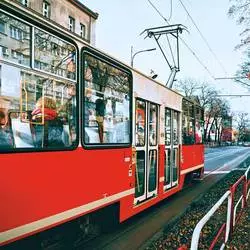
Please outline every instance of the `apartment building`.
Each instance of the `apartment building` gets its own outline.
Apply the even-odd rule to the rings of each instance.
[[[96,21],[98,17],[98,14],[94,12],[87,7],[78,0],[10,0],[13,1],[18,2],[27,8],[29,8],[52,21],[76,34],[81,37],[92,45],[95,45],[95,29]]]

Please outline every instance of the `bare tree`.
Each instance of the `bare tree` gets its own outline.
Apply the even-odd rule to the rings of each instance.
[[[240,42],[235,48],[236,49],[244,49],[245,58],[239,69],[236,73],[237,76],[242,78],[241,80],[237,79],[236,82],[240,83],[241,85],[250,89],[250,86],[249,81],[247,78],[243,78],[249,73],[250,63],[250,10],[250,0],[229,0],[232,4],[230,8],[229,7],[228,15],[231,17],[235,18],[238,24],[242,26],[244,29],[242,33],[240,34],[241,38],[242,38]]]
[[[201,105],[204,109],[209,108],[209,107],[215,98],[217,98],[218,92],[211,87],[208,83],[205,82],[201,84],[199,88],[199,95],[198,95],[200,102]]]
[[[177,82],[176,87],[177,90],[187,97],[194,97],[194,96],[198,95],[198,92],[201,86],[201,85],[197,80],[190,78],[186,78],[188,79],[180,80],[181,81]]]
[[[240,44],[239,44],[235,47],[238,48],[249,46],[250,42],[250,28],[249,30],[250,24],[250,1],[248,0],[231,0],[229,1],[233,3],[229,9],[228,14],[231,17],[236,18],[237,23],[245,27],[244,31],[240,34],[242,37]]]
[[[248,140],[248,136],[250,128],[250,119],[248,117],[248,113],[241,112],[237,115],[236,119],[238,132],[238,140],[241,141],[246,141]]]

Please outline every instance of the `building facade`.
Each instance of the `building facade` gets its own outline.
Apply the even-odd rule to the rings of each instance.
[[[81,37],[87,42],[94,46],[96,41],[95,37],[95,29],[96,21],[98,17],[98,14],[94,12],[81,3],[80,1],[76,0],[10,0],[17,2],[21,4],[25,7],[31,9],[36,12],[40,14],[68,30]]]

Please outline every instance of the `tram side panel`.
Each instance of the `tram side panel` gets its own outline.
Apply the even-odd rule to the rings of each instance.
[[[22,237],[77,217],[118,201],[123,197],[133,193],[133,189],[131,189],[131,178],[128,177],[130,162],[127,162],[126,158],[131,157],[131,148],[124,149],[91,151],[79,148],[74,151],[9,154],[1,154],[1,166],[6,166],[1,169],[0,181],[1,185],[0,228],[0,243]]]
[[[148,77],[143,75],[136,71],[133,71],[133,79],[134,83],[133,88],[134,105],[133,116],[133,147],[139,151],[143,150],[147,150],[147,146],[136,146],[136,127],[135,129],[136,99],[143,103],[146,103],[146,107],[152,103],[157,104],[159,108],[158,119],[158,129],[157,133],[158,139],[158,146],[157,183],[157,194],[152,197],[148,198],[146,193],[144,200],[138,203],[135,195],[125,197],[121,200],[120,205],[120,220],[121,222],[159,202],[163,199],[168,197],[172,195],[180,190],[182,185],[181,184],[173,185],[170,189],[164,188],[165,182],[165,154],[165,112],[166,108],[180,112],[181,112],[182,99],[181,95],[169,89]],[[133,175],[135,188],[136,190],[136,174],[137,168],[135,163],[133,166]],[[180,169],[179,168],[177,174],[180,183],[179,174]],[[180,160],[178,160],[178,165],[179,164]],[[144,185],[147,186],[147,183]],[[147,120],[146,118],[143,120]]]

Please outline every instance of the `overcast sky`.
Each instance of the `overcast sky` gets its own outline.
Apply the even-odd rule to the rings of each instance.
[[[211,74],[210,75],[181,41],[180,44],[180,72],[177,73],[177,79],[193,78],[201,81],[205,81],[211,84],[221,91],[221,94],[240,94],[247,93],[247,89],[242,87],[238,87],[236,83],[230,80],[214,81],[211,75],[217,77],[234,76],[237,69],[243,58],[241,51],[235,51],[234,48],[240,41],[240,33],[243,27],[237,26],[235,20],[229,18],[227,14],[230,5],[229,0],[181,0],[208,43],[214,55],[211,52],[193,24],[184,9],[179,0],[172,0],[172,16],[171,13],[171,0],[150,0],[165,18],[172,24],[182,24],[186,26],[188,31],[181,34],[182,38],[195,53],[199,59]],[[158,80],[164,83],[167,81],[169,74],[168,66],[161,53],[154,39],[150,38],[144,39],[145,36],[140,36],[140,33],[147,28],[163,26],[167,24],[151,5],[148,0],[107,0],[103,1],[97,0],[82,0],[82,3],[94,11],[99,13],[96,28],[96,43],[97,47],[114,56],[127,64],[130,64],[131,46],[133,46],[135,52],[143,49],[154,48],[158,48],[155,51],[138,54],[135,58],[133,66],[149,76],[151,70],[158,74]],[[250,97],[244,97],[240,98],[230,98],[230,103],[233,111],[246,111],[250,112],[250,103]],[[161,36],[160,41],[163,45],[164,51],[171,57],[169,52],[166,51],[167,45],[167,40]]]

